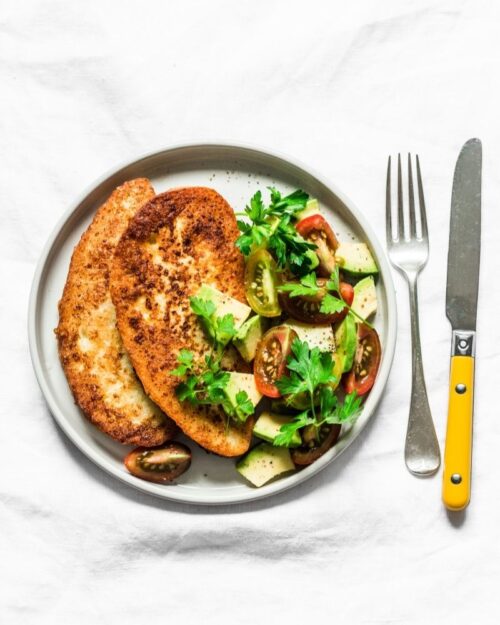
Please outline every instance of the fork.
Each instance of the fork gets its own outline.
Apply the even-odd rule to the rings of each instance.
[[[401,157],[398,153],[397,174],[397,213],[394,220],[396,233],[393,229],[391,202],[391,156],[388,161],[386,197],[386,232],[388,253],[392,263],[404,276],[408,283],[410,299],[412,355],[412,390],[405,446],[405,462],[409,471],[416,476],[428,476],[434,474],[440,466],[440,451],[429,405],[424,377],[419,327],[417,281],[418,275],[428,261],[429,245],[425,204],[419,158],[416,155],[416,163],[420,220],[417,224],[413,179],[411,154],[408,154],[408,179],[409,223],[405,225],[405,217],[403,205],[403,191]]]

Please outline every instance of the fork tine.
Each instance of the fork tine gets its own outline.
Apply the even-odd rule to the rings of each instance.
[[[417,174],[419,201],[421,221],[421,236],[423,240],[428,240],[427,220],[426,215],[426,211],[422,181],[420,165],[419,157],[417,154],[416,156]]]
[[[386,197],[386,238],[388,247],[392,244],[394,237],[393,238],[392,221],[391,194],[391,158],[389,155],[388,161],[387,174]]]
[[[402,177],[401,164],[401,157],[398,153],[398,239],[403,241],[405,237],[404,232],[404,226],[403,203]]]
[[[415,206],[414,192],[412,171],[411,156],[408,152],[408,174],[409,196],[409,207],[410,235],[410,239],[416,238],[417,234],[416,229]]]

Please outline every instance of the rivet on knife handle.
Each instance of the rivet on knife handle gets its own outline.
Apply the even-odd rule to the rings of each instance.
[[[451,510],[462,510],[469,504],[470,497],[472,443],[473,403],[474,377],[474,341],[475,337],[473,332],[453,332],[453,351],[451,359],[448,419],[444,460],[443,489],[442,495],[445,506]],[[458,355],[465,352],[469,355]]]

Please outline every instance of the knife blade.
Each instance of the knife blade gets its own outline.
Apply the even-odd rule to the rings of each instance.
[[[452,342],[448,417],[444,461],[443,484],[443,502],[449,510],[460,510],[465,508],[470,500],[474,374],[476,317],[477,309],[480,257],[481,229],[481,190],[482,146],[479,139],[471,139],[463,146],[457,161],[454,175],[451,208],[446,299],[446,313],[452,327]]]

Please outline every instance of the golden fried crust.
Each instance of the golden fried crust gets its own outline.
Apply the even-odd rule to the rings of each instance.
[[[154,196],[154,191],[148,179],[138,179],[124,183],[114,191],[110,197],[98,210],[91,224],[74,250],[62,298],[59,303],[59,324],[56,330],[61,362],[76,401],[90,421],[111,437],[123,443],[144,446],[156,446],[172,438],[178,428],[147,396],[133,369],[116,326],[116,315],[109,291],[110,267],[116,245],[130,219],[143,204]]]
[[[208,188],[196,187],[173,190],[159,195],[142,207],[132,220],[117,246],[111,275],[111,294],[117,313],[118,327],[137,373],[150,397],[180,426],[184,433],[206,449],[223,456],[235,456],[244,453],[249,447],[253,423],[250,418],[242,428],[232,424],[226,427],[227,418],[220,407],[195,407],[176,398],[175,388],[181,380],[169,373],[176,367],[177,354],[183,348],[193,351],[198,362],[209,350],[209,345],[190,306],[189,299],[202,284],[208,284],[228,294],[242,302],[246,302],[244,288],[244,258],[235,246],[238,230],[233,210],[217,192]],[[246,366],[232,353],[233,362],[227,368],[244,371]]]

